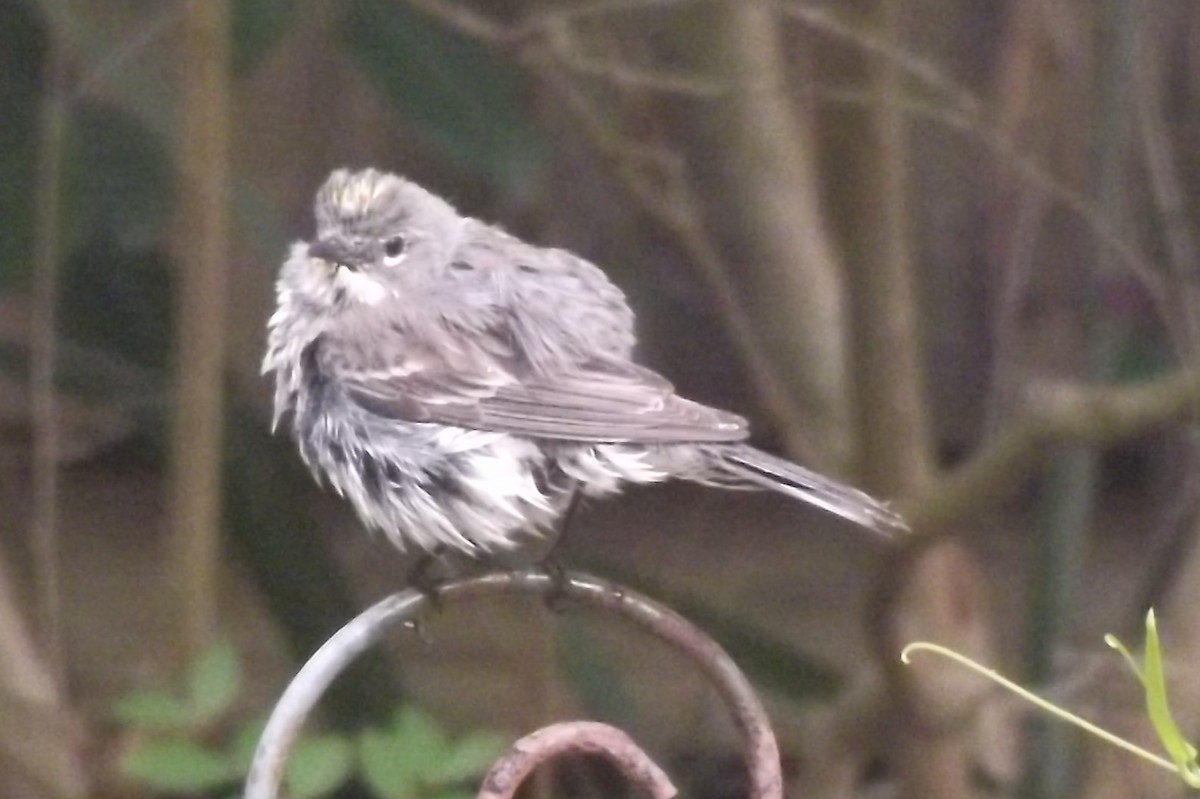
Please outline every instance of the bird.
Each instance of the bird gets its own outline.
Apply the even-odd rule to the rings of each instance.
[[[334,170],[314,196],[315,237],[292,245],[276,279],[276,308],[270,319],[262,372],[274,378],[273,431],[288,417],[301,457],[316,477],[350,502],[362,522],[408,553],[460,553],[481,560],[523,548],[532,538],[552,536],[576,498],[612,496],[625,486],[679,479],[716,487],[773,490],[888,536],[906,527],[901,515],[868,494],[749,445],[749,425],[743,417],[679,396],[670,381],[634,360],[634,315],[623,293],[598,266],[566,250],[533,245],[489,224],[461,214],[444,198],[399,175],[369,168]]]

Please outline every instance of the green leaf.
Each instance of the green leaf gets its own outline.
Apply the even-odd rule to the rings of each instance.
[[[521,177],[538,163],[545,146],[540,129],[532,123],[522,98],[519,72],[514,65],[495,57],[485,44],[460,35],[403,3],[391,0],[353,0],[344,6],[347,10],[342,20],[342,44],[377,89],[392,101],[408,120],[418,125],[428,139],[460,167],[502,182]]]
[[[261,65],[274,47],[287,33],[296,14],[295,0],[235,0],[232,7],[233,49],[233,69],[236,76],[241,77],[249,75]]]
[[[359,753],[363,777],[373,794],[384,799],[415,799],[418,790],[421,770],[419,755],[403,746],[394,735],[376,730],[366,730],[359,737]]]
[[[339,735],[321,735],[302,738],[297,743],[287,764],[286,779],[291,795],[299,799],[309,799],[334,792],[349,779],[354,762],[354,750],[351,741]]]
[[[165,691],[141,691],[121,698],[113,705],[112,712],[114,718],[122,724],[133,728],[167,730],[181,730],[189,728],[194,725],[194,715],[191,706]]]
[[[405,706],[395,715],[392,723],[382,729],[364,731],[359,740],[363,776],[375,792],[386,799],[409,799],[417,794],[421,786],[431,781],[431,777],[449,756],[449,744],[445,736],[428,715],[411,706]]]
[[[1161,650],[1153,608],[1146,617],[1146,637],[1143,674],[1148,714],[1161,741],[1186,782],[1193,788],[1200,787],[1200,770],[1196,762],[1197,750],[1185,737],[1174,720],[1169,708]]]
[[[426,759],[440,756],[448,750],[448,741],[446,737],[430,716],[411,705],[406,705],[397,713],[392,729],[392,735],[407,749],[421,753]]]
[[[241,687],[241,669],[235,649],[230,641],[223,639],[214,644],[200,656],[192,668],[188,682],[189,698],[198,721],[202,723],[214,720],[230,707]]]
[[[1200,766],[1197,762],[1197,748],[1186,739],[1173,718],[1169,706],[1160,640],[1158,635],[1154,610],[1149,609],[1146,619],[1146,635],[1143,659],[1140,669],[1136,660],[1126,647],[1113,635],[1106,635],[1105,640],[1108,645],[1119,651],[1143,686],[1148,715],[1161,743],[1168,753],[1180,776],[1189,787],[1200,788]]]
[[[265,720],[259,720],[249,723],[237,730],[228,749],[228,758],[233,768],[241,775],[248,773],[254,755],[266,724]]]
[[[426,778],[429,783],[452,783],[476,777],[484,773],[507,748],[505,741],[498,735],[490,733],[473,733],[452,744],[443,759],[431,765]]]
[[[471,799],[476,795],[464,789],[447,789],[427,794],[421,799]]]
[[[122,760],[121,769],[123,774],[155,790],[178,793],[196,793],[213,790],[235,779],[235,774],[229,764],[220,754],[194,743],[181,740],[146,741],[132,751]]]

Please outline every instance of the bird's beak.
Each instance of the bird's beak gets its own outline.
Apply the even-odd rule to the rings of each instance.
[[[308,254],[313,257],[354,270],[358,269],[363,261],[361,255],[340,238],[323,238],[311,243],[308,248]]]

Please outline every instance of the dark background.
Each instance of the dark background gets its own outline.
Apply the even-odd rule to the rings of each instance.
[[[1194,604],[1196,497],[1196,210],[1200,11],[1188,0],[843,2],[787,0],[398,0],[197,2],[8,0],[0,6],[0,792],[10,797],[150,794],[117,764],[137,737],[108,714],[116,697],[168,681],[218,634],[233,638],[247,677],[234,714],[261,714],[307,654],[360,608],[400,586],[409,563],[312,482],[285,436],[269,436],[268,386],[258,374],[275,273],[290,241],[311,234],[311,195],[332,168],[374,165],[416,179],[470,213],[538,243],[567,247],[604,266],[638,311],[642,359],[672,378],[683,393],[752,417],[758,443],[893,500],[915,527],[910,538],[888,542],[780,498],[669,485],[586,506],[564,550],[565,563],[626,582],[681,609],[721,639],[769,701],[797,796],[846,796],[886,778],[910,796],[1156,794],[1178,789],[1125,757],[1032,730],[1025,710],[952,665],[897,665],[903,643],[933,639],[979,659],[1126,733],[1146,737],[1135,683],[1100,640],[1106,630],[1138,642],[1145,608],[1159,608],[1178,717],[1186,729],[1200,708],[1187,683],[1200,652]],[[685,773],[698,794],[736,793],[736,740],[720,706],[692,668],[614,622],[548,612],[539,602],[447,608],[427,636],[402,635],[335,689],[322,724],[353,730],[412,700],[453,731],[490,728],[511,739],[553,719],[584,716],[615,722]]]

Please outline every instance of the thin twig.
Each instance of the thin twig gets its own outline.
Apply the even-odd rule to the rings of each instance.
[[[57,308],[59,288],[62,178],[67,114],[67,56],[52,31],[42,96],[37,174],[36,225],[31,342],[31,399],[33,442],[33,493],[30,526],[33,552],[40,633],[55,684],[61,689],[65,684],[65,665],[62,635],[62,605],[57,514],[58,496],[59,424],[55,389],[57,350]]]
[[[782,799],[782,782],[778,749],[764,709],[744,675],[717,643],[670,609],[628,589],[573,572],[558,580],[539,570],[490,574],[446,584],[437,591],[440,605],[475,597],[512,593],[551,595],[620,616],[661,640],[689,658],[712,683],[729,708],[744,739],[744,755],[755,799]],[[267,722],[253,760],[244,795],[248,799],[273,799],[277,796],[288,755],[306,719],[330,684],[352,661],[396,625],[412,625],[433,607],[430,597],[420,592],[408,589],[379,601],[339,630],[304,665],[283,694]]]
[[[677,794],[677,790],[663,771],[626,733],[612,726],[594,722],[576,721],[549,725],[517,741],[489,770],[477,795],[478,799],[511,799],[524,781],[536,768],[543,767],[553,759],[564,754],[582,754],[605,757],[639,789],[654,799],[670,799]]]
[[[1022,152],[1017,142],[987,127],[982,117],[953,112],[929,103],[907,99],[899,101],[867,91],[837,90],[819,90],[813,93],[823,101],[861,105],[869,105],[898,102],[904,111],[943,125],[949,130],[956,131],[987,148],[1000,163],[1011,169],[1026,182],[1045,191],[1047,195],[1082,221],[1094,237],[1112,252],[1118,261],[1135,277],[1150,299],[1163,322],[1174,338],[1181,340],[1185,337],[1176,304],[1171,301],[1176,293],[1168,289],[1155,267],[1135,245],[1117,231],[1105,214],[1080,191],[1058,180],[1032,157]]]
[[[566,50],[558,44],[553,44],[550,49],[558,64],[580,76],[604,81],[620,88],[650,91],[708,100],[727,95],[734,90],[730,83],[689,75],[636,66],[606,58],[592,56]]]
[[[134,58],[142,53],[151,45],[170,32],[183,21],[185,14],[185,3],[174,3],[163,8],[154,19],[143,25],[122,40],[121,46],[113,48],[107,55],[88,70],[75,85],[71,93],[72,98],[82,98],[92,91],[99,88],[101,83],[125,66]]]
[[[1112,232],[1108,219],[1080,192],[1062,183],[1020,150],[1017,142],[986,128],[979,101],[970,90],[945,77],[936,66],[836,19],[815,5],[798,4],[789,0],[773,0],[773,5],[784,14],[831,35],[851,41],[873,55],[883,57],[952,101],[952,108],[908,98],[882,97],[876,93],[849,89],[820,89],[814,94],[826,101],[865,105],[876,104],[898,105],[902,110],[965,133],[985,145],[1026,180],[1043,189],[1083,221],[1100,241],[1113,250],[1153,299],[1165,323],[1179,331],[1176,314],[1169,310],[1168,292],[1146,258],[1120,234]],[[543,11],[529,22],[513,26],[506,26],[448,0],[403,0],[413,6],[431,14],[460,33],[497,45],[521,39],[532,42],[535,34],[569,19],[588,15],[685,4],[691,0],[605,0]],[[601,62],[580,68],[594,74],[612,66]],[[613,154],[612,144],[599,140],[603,153]],[[540,47],[543,63],[547,52],[554,56],[553,48]],[[635,77],[653,84],[653,74]]]
[[[1164,56],[1158,52],[1151,52],[1150,34],[1145,30],[1147,22],[1142,20],[1139,51],[1135,68],[1133,99],[1139,123],[1138,132],[1144,153],[1148,180],[1166,245],[1167,265],[1178,285],[1184,286],[1193,283],[1200,268],[1200,250],[1192,234],[1186,194],[1179,181],[1183,172],[1178,167],[1173,145],[1162,110],[1161,71],[1158,60]],[[1200,346],[1200,326],[1194,306],[1190,301],[1183,304],[1181,332],[1184,338],[1175,341],[1185,361],[1192,362]]]
[[[798,21],[831,37],[847,41],[857,46],[866,54],[886,61],[899,70],[942,95],[952,103],[955,113],[974,114],[979,113],[980,103],[972,91],[949,78],[940,66],[924,59],[876,34],[859,29],[838,19],[828,9],[812,3],[798,3],[793,0],[778,0],[774,4],[784,16]]]
[[[600,116],[574,84],[554,69],[546,68],[543,75],[546,85],[555,91],[592,147],[613,166],[616,175],[645,212],[671,232],[702,279],[759,400],[781,435],[786,450],[794,454],[813,454],[814,446],[799,422],[804,416],[792,392],[783,384],[765,351],[724,259],[701,223],[698,202],[692,193],[682,160],[676,155],[657,149],[658,163],[669,177],[665,191],[657,187],[637,165],[647,160],[638,156],[648,148],[636,148],[607,127]]]
[[[812,453],[813,445],[797,422],[803,415],[793,395],[781,382],[764,350],[723,258],[700,222],[698,208],[681,158],[674,153],[635,145],[623,140],[619,133],[610,129],[577,86],[549,64],[541,73],[545,85],[556,93],[592,147],[613,166],[616,175],[647,214],[673,233],[682,249],[701,276],[760,401],[782,436],[786,449],[793,453]],[[661,170],[664,186],[656,185],[641,166],[651,162]]]
[[[441,0],[403,0],[408,4],[436,19],[454,31],[471,38],[495,43],[508,39],[512,31],[511,27],[494,21],[485,15],[470,9],[458,3]]]
[[[703,277],[757,393],[784,436],[789,451],[805,453],[813,448],[793,422],[800,414],[793,396],[780,382],[764,353],[721,257],[697,220],[694,200],[679,162],[666,193],[640,167],[647,163],[665,164],[662,150],[647,158],[650,148],[623,140],[619,131],[612,130],[590,104],[581,89],[564,74],[562,59],[535,34],[550,27],[587,16],[684,5],[685,0],[602,0],[546,10],[521,25],[506,27],[448,0],[404,0],[432,14],[461,33],[501,46],[523,36],[527,46],[520,54],[559,96],[592,146],[614,166],[615,172],[642,207],[672,231]],[[968,89],[943,77],[935,66],[841,22],[822,9],[785,0],[771,0],[779,11],[826,33],[853,42],[873,55],[885,58],[953,103],[951,108],[906,97],[881,97],[877,93],[842,89],[817,90],[814,94],[824,101],[865,105],[892,104],[911,115],[928,119],[984,145],[1002,163],[1078,217],[1140,282],[1175,341],[1186,341],[1192,325],[1181,315],[1160,275],[1135,245],[1113,229],[1105,215],[1081,192],[1061,182],[1022,150],[1018,143],[988,127],[979,102]],[[606,64],[590,64],[594,73]]]

